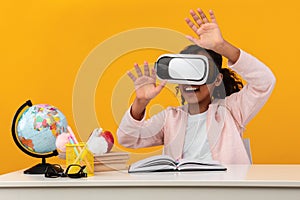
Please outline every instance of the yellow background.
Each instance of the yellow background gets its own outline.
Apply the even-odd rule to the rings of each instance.
[[[75,128],[75,123],[72,111],[72,95],[74,83],[79,69],[84,60],[96,46],[111,36],[127,30],[144,27],[158,27],[171,29],[187,34],[191,34],[183,19],[187,16],[189,9],[200,7],[206,11],[211,8],[215,11],[216,16],[224,36],[229,41],[259,58],[271,68],[277,79],[277,84],[270,99],[262,110],[249,124],[245,133],[251,140],[251,144],[254,163],[300,163],[300,144],[299,117],[300,107],[298,102],[300,85],[298,61],[299,55],[299,37],[300,33],[299,24],[299,3],[295,0],[278,1],[264,0],[254,0],[250,1],[230,0],[223,1],[219,0],[186,1],[180,0],[154,0],[150,1],[134,0],[123,1],[119,0],[102,1],[96,0],[42,0],[20,1],[0,1],[0,19],[1,36],[0,41],[1,69],[0,90],[1,94],[0,105],[0,148],[1,153],[0,174],[29,167],[39,162],[39,159],[29,157],[17,148],[12,138],[10,129],[13,116],[19,106],[29,98],[34,104],[45,103],[56,105],[66,116],[70,125]],[[107,71],[106,75],[99,83],[95,99],[95,110],[102,127],[115,133],[117,127],[108,105],[111,100],[111,93],[103,88],[107,85],[115,84],[121,74],[132,68],[133,62],[141,63],[145,60],[153,62],[158,55],[165,52],[150,49],[130,53],[111,64],[119,66],[119,70],[114,72]],[[56,158],[47,159],[50,163],[62,162]],[[159,96],[162,100],[169,96],[168,92]],[[133,86],[127,92],[132,92]]]

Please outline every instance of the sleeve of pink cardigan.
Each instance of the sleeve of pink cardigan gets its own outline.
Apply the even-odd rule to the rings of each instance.
[[[240,56],[237,62],[230,66],[229,67],[240,75],[247,83],[242,90],[229,96],[225,98],[226,106],[230,109],[233,116],[238,123],[243,127],[255,116],[264,105],[270,96],[273,90],[276,81],[275,77],[269,68],[263,63],[256,58],[249,54],[241,50]]]
[[[163,145],[163,130],[165,119],[165,110],[153,116],[149,119],[145,121],[145,117],[140,121],[136,120],[131,116],[130,112],[131,106],[126,112],[122,119],[117,131],[118,143],[128,148],[138,148],[154,146]]]

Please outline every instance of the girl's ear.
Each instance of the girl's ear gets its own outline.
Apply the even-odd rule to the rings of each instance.
[[[214,82],[216,87],[220,86],[222,82],[223,78],[223,74],[221,73],[219,73],[216,78],[215,82]]]

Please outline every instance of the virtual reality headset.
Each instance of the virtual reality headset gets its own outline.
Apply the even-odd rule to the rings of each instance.
[[[202,85],[207,83],[211,83],[215,80],[211,80],[216,77],[216,69],[215,65],[213,72],[210,72],[210,68],[208,58],[203,55],[179,54],[162,54],[157,60],[155,64],[155,68],[157,76],[159,80],[166,80],[170,83],[182,84],[193,85]]]

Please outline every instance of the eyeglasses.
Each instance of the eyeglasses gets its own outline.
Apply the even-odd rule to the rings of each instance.
[[[85,165],[83,166],[76,164],[72,164],[68,166],[65,172],[64,171],[61,166],[57,164],[53,164],[53,165],[48,166],[45,173],[45,177],[50,178],[65,177],[74,178],[78,178],[87,177],[87,173],[84,172],[85,167],[86,167]]]

